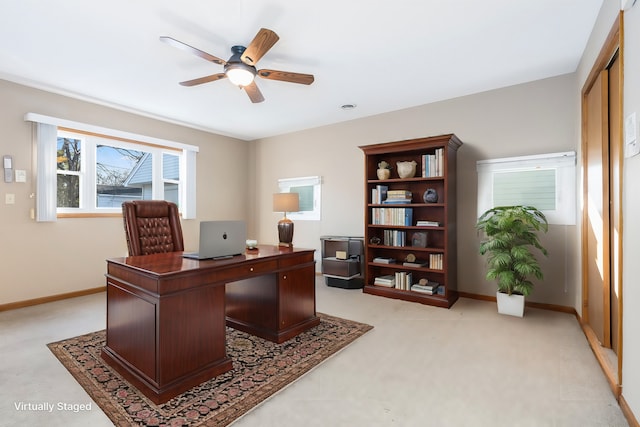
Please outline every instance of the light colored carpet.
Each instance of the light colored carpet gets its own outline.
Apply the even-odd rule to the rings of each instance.
[[[449,310],[362,294],[361,290],[346,290],[327,287],[319,276],[317,288],[317,311],[373,325],[374,329],[306,375],[234,423],[233,427],[396,426],[536,426],[624,426],[628,425],[573,315],[527,308],[523,319],[497,315],[494,303],[461,299]],[[105,328],[105,294],[85,297],[0,313],[0,426],[40,425],[57,426],[109,426],[111,422],[94,403],[90,411],[20,411],[14,406],[18,402],[40,402],[80,404],[91,403],[91,399],[47,348],[47,343]]]

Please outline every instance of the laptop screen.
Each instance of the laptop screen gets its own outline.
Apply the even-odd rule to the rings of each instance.
[[[221,258],[238,255],[244,252],[246,244],[246,225],[244,221],[232,221],[204,221],[200,223],[199,249],[197,253],[184,253],[185,257],[200,259]]]

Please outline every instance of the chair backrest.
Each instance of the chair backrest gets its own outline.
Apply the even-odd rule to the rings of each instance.
[[[176,203],[158,200],[135,200],[122,203],[124,225],[128,249],[130,256],[179,251],[184,251],[183,237],[178,209]]]

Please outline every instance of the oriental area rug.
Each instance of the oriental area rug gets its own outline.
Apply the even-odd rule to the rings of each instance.
[[[106,334],[104,330],[48,344],[49,348],[116,426],[140,425],[145,426],[226,426],[309,371],[371,329],[369,325],[318,313],[321,320],[319,325],[282,344],[277,344],[231,328],[227,328],[227,354],[233,362],[233,369],[201,384],[163,404],[156,405],[147,398],[102,360],[100,353],[106,341]]]

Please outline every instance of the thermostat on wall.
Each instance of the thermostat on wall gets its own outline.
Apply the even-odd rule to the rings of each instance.
[[[640,144],[637,137],[637,127],[636,114],[637,113],[633,112],[626,117],[624,123],[624,131],[625,139],[624,137],[625,147],[624,151],[625,153],[625,157],[631,157],[637,155],[640,151]]]

